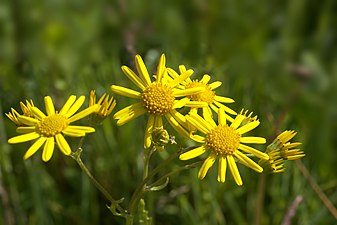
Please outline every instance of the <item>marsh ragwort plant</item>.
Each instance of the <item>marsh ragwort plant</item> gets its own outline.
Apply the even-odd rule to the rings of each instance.
[[[46,162],[50,160],[56,146],[65,155],[75,160],[83,172],[106,198],[109,202],[108,208],[115,215],[125,218],[126,224],[130,225],[141,221],[142,224],[152,224],[151,213],[147,211],[144,197],[144,193],[161,190],[166,187],[171,176],[182,171],[200,167],[197,177],[202,181],[214,164],[218,161],[218,172],[217,179],[220,185],[226,181],[227,167],[238,186],[244,185],[237,164],[241,164],[259,173],[279,173],[285,171],[284,162],[296,160],[305,156],[304,152],[299,149],[300,142],[289,142],[298,133],[292,130],[288,130],[279,134],[272,143],[265,147],[266,138],[249,134],[260,125],[259,119],[247,110],[242,110],[238,113],[226,105],[235,102],[232,98],[220,96],[214,91],[222,85],[220,81],[210,82],[212,76],[205,73],[200,80],[191,78],[194,71],[180,64],[178,71],[166,66],[166,56],[161,54],[156,70],[151,74],[140,55],[135,56],[136,70],[131,69],[127,66],[122,66],[121,70],[139,90],[135,90],[115,84],[111,85],[112,93],[136,100],[133,104],[126,106],[113,114],[119,127],[143,115],[147,118],[147,122],[144,131],[143,178],[130,197],[129,203],[125,203],[123,197],[116,201],[111,195],[87,168],[81,158],[81,154],[84,149],[83,140],[87,134],[94,133],[104,119],[111,115],[116,105],[116,99],[105,92],[99,99],[93,89],[90,94],[88,107],[77,113],[85,101],[85,96],[78,97],[71,95],[59,111],[55,109],[51,96],[44,97],[45,111],[40,110],[30,99],[20,103],[22,114],[13,108],[6,115],[17,127],[18,136],[13,137],[8,140],[9,145],[33,141],[23,158],[28,159],[43,146],[42,155],[42,160]],[[160,163],[149,168],[150,159],[153,154],[161,154],[168,145],[176,149]],[[167,171],[167,165],[175,163],[178,158],[187,163],[172,171]],[[75,147],[66,142],[68,137],[79,138],[79,144]],[[83,120],[89,125],[76,125],[72,123],[89,116],[90,120]],[[167,123],[176,131],[171,134]],[[195,146],[185,146],[194,140]],[[176,136],[180,136],[180,143],[176,143]],[[252,144],[259,144],[260,148],[249,146]]]

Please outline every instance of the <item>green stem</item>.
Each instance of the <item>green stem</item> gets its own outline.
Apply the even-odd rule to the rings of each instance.
[[[146,185],[150,179],[164,168],[166,167],[168,163],[169,163],[177,157],[184,152],[188,150],[189,149],[185,149],[185,150],[175,152],[166,159],[159,165],[150,172],[143,180],[140,184],[136,189],[131,198],[128,209],[128,213],[131,215],[135,214],[134,213],[135,207],[137,203],[141,198],[143,194],[146,190]]]
[[[79,147],[77,151],[76,152],[72,152],[70,156],[75,160],[80,167],[83,172],[87,175],[98,190],[110,201],[112,206],[119,211],[115,214],[117,215],[124,216],[127,218],[127,215],[125,215],[125,212],[123,208],[119,205],[119,201],[114,200],[112,197],[104,187],[95,179],[91,173],[87,168],[83,162],[80,157],[82,150],[83,149]]]
[[[150,158],[153,152],[153,149],[151,148],[146,149],[144,151],[143,166],[144,167],[143,174],[143,179],[145,179],[148,175],[148,171]]]
[[[133,225],[133,217],[134,216],[130,215],[126,217],[126,225]]]

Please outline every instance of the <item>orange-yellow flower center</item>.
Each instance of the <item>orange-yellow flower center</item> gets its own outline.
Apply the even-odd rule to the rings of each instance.
[[[202,83],[198,81],[192,81],[192,82],[187,84],[186,87],[187,88],[201,87],[205,87],[205,91],[204,91],[200,93],[195,94],[188,96],[187,97],[194,101],[198,101],[205,102],[209,105],[211,105],[214,99],[215,95],[214,90],[213,92],[209,86],[209,85]]]
[[[147,109],[148,113],[155,115],[163,115],[171,111],[174,103],[175,98],[174,98],[172,89],[169,86],[158,83],[153,83],[145,89],[142,93],[142,98],[143,106]]]
[[[46,117],[42,119],[40,123],[38,123],[36,127],[38,132],[42,135],[47,137],[51,137],[56,135],[56,134],[60,133],[67,127],[69,123],[66,117],[57,113]]]
[[[227,126],[228,125],[222,126],[220,125],[214,129],[207,134],[206,143],[207,147],[209,148],[217,154],[220,155],[231,155],[237,150],[240,143],[240,134],[237,133],[234,128]]]

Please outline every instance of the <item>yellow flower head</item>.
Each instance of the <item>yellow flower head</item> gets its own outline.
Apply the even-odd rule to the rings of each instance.
[[[234,115],[238,115],[235,111],[224,105],[223,103],[233,103],[234,101],[233,99],[216,95],[215,89],[221,86],[222,83],[219,81],[217,81],[210,83],[209,82],[211,78],[209,75],[205,74],[200,81],[198,80],[193,80],[189,77],[182,81],[178,88],[187,89],[195,87],[203,87],[206,89],[202,92],[201,92],[186,96],[188,98],[194,102],[202,102],[207,103],[205,107],[202,106],[203,114],[208,113],[206,114],[212,115],[212,110],[217,113],[219,108],[219,107],[223,107],[226,113]],[[179,75],[173,70],[168,70],[168,74],[173,78],[177,77]],[[183,65],[179,66],[180,73],[184,73],[186,71],[186,67]],[[197,112],[197,108],[193,107],[193,105],[189,105],[192,112]],[[227,119],[232,122],[233,118],[226,114]]]
[[[31,112],[31,108],[34,107],[33,101],[31,99],[30,101],[26,100],[26,104],[25,104],[22,102],[20,102],[20,106],[23,113],[22,115],[23,115],[30,117],[34,117],[33,116]],[[17,112],[15,109],[11,108],[11,112],[7,113],[5,113],[8,118],[18,126],[22,125],[18,119],[18,115],[19,117],[21,114]]]
[[[105,93],[101,96],[97,102],[96,101],[96,95],[95,90],[91,90],[90,94],[89,107],[91,106],[98,105],[97,109],[91,114],[91,118],[94,123],[96,123],[96,124],[101,122],[106,118],[112,113],[112,111],[116,105],[116,101],[112,96],[111,98]]]
[[[253,120],[246,120],[247,116],[243,111],[235,117],[234,121],[229,126],[227,123],[224,108],[220,107],[218,111],[218,124],[210,117],[203,118],[194,112],[186,116],[187,121],[189,122],[201,132],[205,134],[205,136],[191,135],[192,139],[203,144],[202,146],[195,148],[180,155],[180,160],[188,160],[199,156],[206,152],[210,152],[208,156],[201,167],[198,174],[199,179],[203,179],[206,175],[208,171],[217,159],[219,159],[218,180],[220,182],[225,182],[227,164],[236,183],[241,186],[243,184],[236,162],[237,161],[258,172],[262,172],[263,168],[256,163],[244,153],[251,154],[259,158],[265,159],[269,159],[268,155],[246,145],[248,143],[263,144],[266,142],[265,138],[259,137],[245,137],[242,135],[257,127],[260,123],[257,119]],[[244,120],[248,121],[245,125],[241,125]]]
[[[269,160],[260,159],[258,163],[264,168],[265,168],[266,172],[273,173],[285,172],[284,163],[287,160],[296,160],[301,158],[305,156],[304,152],[299,149],[292,149],[302,144],[299,142],[293,142],[295,143],[288,142],[298,133],[292,130],[287,130],[278,135],[276,139],[268,146],[266,152],[269,156]]]
[[[189,137],[189,132],[184,129],[186,120],[183,115],[176,111],[177,108],[181,108],[190,102],[188,98],[178,99],[177,98],[195,94],[204,91],[204,87],[197,87],[183,90],[176,88],[183,80],[192,75],[193,71],[189,69],[174,79],[169,79],[167,73],[168,68],[165,65],[165,55],[163,54],[160,58],[157,69],[157,72],[154,76],[155,80],[151,81],[150,75],[140,55],[136,55],[135,60],[138,75],[126,66],[122,66],[122,70],[127,77],[140,89],[140,92],[116,85],[112,85],[111,88],[113,92],[121,95],[136,99],[140,102],[131,105],[117,112],[114,117],[117,121],[117,125],[122,125],[143,114],[148,114],[149,116],[145,131],[144,144],[145,149],[151,147],[151,137],[152,131],[156,128],[162,128],[163,124],[162,117],[164,116],[168,121],[172,127],[185,137]],[[204,107],[205,103],[199,103],[194,106]]]
[[[66,155],[70,155],[71,149],[63,135],[66,135],[74,137],[80,137],[85,136],[86,133],[90,133],[95,131],[93,127],[69,125],[73,122],[81,119],[92,113],[97,109],[97,105],[94,105],[76,114],[75,114],[84,103],[85,97],[81,96],[76,101],[76,96],[71,95],[60,111],[55,111],[54,105],[50,96],[44,97],[45,106],[47,114],[44,114],[41,110],[34,106],[29,107],[29,113],[31,113],[32,117],[25,115],[17,115],[17,118],[20,124],[17,130],[18,133],[22,133],[24,134],[9,139],[8,143],[12,144],[26,142],[37,139],[33,145],[28,149],[24,156],[24,160],[30,158],[43,144],[44,146],[42,156],[43,161],[48,161],[52,156],[54,149],[54,143],[56,142],[62,153]]]

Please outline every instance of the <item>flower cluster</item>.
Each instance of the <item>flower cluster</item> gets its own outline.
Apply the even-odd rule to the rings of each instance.
[[[122,66],[122,72],[141,90],[137,91],[128,88],[115,85],[111,86],[112,91],[117,94],[136,99],[138,102],[126,107],[115,113],[114,117],[117,121],[117,125],[122,125],[143,114],[148,114],[148,121],[145,129],[144,144],[145,148],[153,147],[157,148],[159,143],[153,138],[158,136],[159,131],[163,131],[163,118],[166,118],[168,122],[179,134],[203,144],[179,155],[181,160],[188,160],[202,155],[207,153],[207,157],[204,161],[199,171],[198,175],[199,179],[203,179],[212,165],[213,165],[218,158],[218,182],[225,182],[227,165],[235,181],[239,185],[243,184],[236,162],[240,163],[258,172],[262,172],[263,168],[250,157],[254,156],[263,160],[269,160],[269,155],[247,145],[248,144],[263,144],[267,141],[263,137],[245,136],[246,133],[257,127],[260,123],[256,116],[252,118],[252,113],[243,110],[238,114],[233,110],[225,105],[227,103],[234,103],[233,99],[217,95],[215,89],[223,84],[219,81],[209,83],[211,76],[206,74],[199,80],[190,78],[193,72],[190,68],[188,71],[184,65],[179,65],[179,72],[166,66],[166,60],[164,55],[161,56],[155,74],[150,75],[141,57],[138,54],[135,58],[136,72],[126,66]],[[189,107],[190,109],[187,115],[184,115],[178,110],[183,107]],[[163,150],[163,146],[160,146],[159,150]],[[215,119],[213,111],[217,116]],[[202,135],[198,134],[199,131]]]
[[[239,113],[225,105],[235,101],[231,98],[217,95],[216,90],[223,84],[219,81],[210,82],[211,76],[205,73],[200,80],[191,78],[194,72],[192,69],[186,69],[185,65],[180,65],[178,71],[166,66],[166,59],[164,53],[159,60],[156,71],[152,74],[148,70],[141,56],[135,55],[135,71],[125,65],[121,67],[122,72],[137,86],[138,90],[134,90],[127,87],[116,85],[110,85],[113,93],[134,99],[136,102],[117,111],[113,116],[119,126],[124,124],[142,115],[147,115],[143,146],[146,150],[152,148],[158,152],[163,151],[166,144],[172,139],[166,129],[164,119],[181,136],[201,144],[183,152],[179,155],[180,160],[189,160],[200,156],[205,158],[198,174],[199,179],[203,179],[217,160],[218,162],[218,182],[225,182],[227,166],[237,186],[243,184],[237,163],[241,164],[250,168],[255,171],[260,173],[264,170],[268,172],[284,172],[284,160],[294,160],[303,157],[304,153],[298,149],[293,149],[301,144],[297,142],[293,143],[288,142],[297,134],[293,131],[286,131],[280,134],[274,142],[268,146],[265,153],[248,145],[253,144],[266,144],[266,138],[248,135],[246,134],[259,126],[260,122],[253,113],[242,109]],[[110,115],[116,104],[114,98],[104,93],[96,102],[96,94],[93,90],[90,94],[89,107],[76,114],[84,102],[84,97],[71,96],[59,112],[55,110],[53,102],[49,96],[45,97],[46,114],[36,107],[32,100],[21,103],[22,115],[13,108],[6,116],[17,125],[17,132],[24,134],[9,139],[8,142],[12,144],[37,140],[27,151],[24,157],[26,159],[32,155],[43,145],[42,159],[47,162],[53,154],[55,142],[63,154],[67,155],[71,154],[71,148],[63,136],[81,137],[96,130],[92,127],[71,125],[70,124],[89,115],[94,125],[99,123]],[[253,157],[257,157],[259,161],[255,162]],[[189,110],[180,110],[187,107]]]

